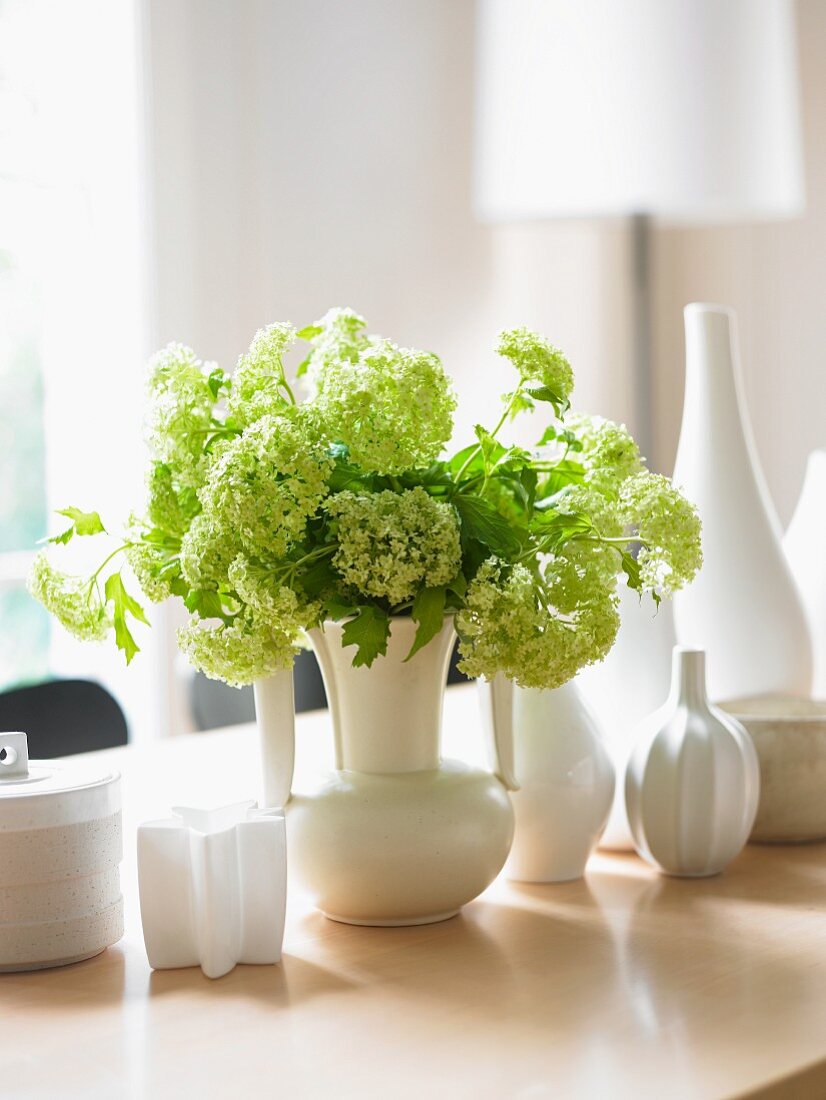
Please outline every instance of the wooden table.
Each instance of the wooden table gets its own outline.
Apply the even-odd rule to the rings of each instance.
[[[633,856],[594,856],[585,880],[556,886],[518,886],[499,881],[458,917],[438,925],[404,929],[369,929],[334,924],[313,911],[295,890],[291,896],[283,964],[275,967],[241,967],[212,983],[197,969],[151,972],[140,934],[134,862],[134,830],[138,821],[167,814],[171,803],[218,804],[257,794],[256,742],[248,727],[97,754],[124,775],[126,936],[100,957],[68,968],[0,977],[0,1095],[4,1099],[232,1097],[507,1098],[586,1098],[826,1097],[826,846],[749,847],[725,874],[714,879],[685,881],[661,877]],[[445,754],[480,757],[472,692],[460,687],[447,693]],[[305,772],[330,758],[327,715],[298,718],[299,768]]]

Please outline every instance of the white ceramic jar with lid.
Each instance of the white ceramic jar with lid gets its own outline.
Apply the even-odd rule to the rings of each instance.
[[[120,775],[83,762],[28,761],[25,733],[0,733],[0,971],[28,970],[63,965],[92,957],[120,939],[123,933],[123,910],[119,871],[122,854]]]

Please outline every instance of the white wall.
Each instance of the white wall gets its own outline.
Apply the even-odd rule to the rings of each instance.
[[[787,523],[798,495],[808,452],[826,445],[826,5],[820,0],[797,0],[807,199],[806,216],[791,222],[726,228],[659,231],[657,243],[657,449],[666,469],[671,467],[679,427],[683,382],[682,304],[694,300],[722,301],[738,310],[747,397],[765,472],[782,520]]]
[[[602,229],[585,223],[488,229],[475,223],[471,213],[474,23],[473,0],[305,0],[301,3],[216,0],[148,0],[156,157],[155,202],[159,255],[157,338],[192,341],[201,354],[230,366],[258,326],[276,318],[307,324],[333,305],[348,304],[365,314],[373,327],[400,342],[437,350],[456,379],[462,401],[458,433],[465,436],[477,420],[498,418],[498,394],[512,384],[507,367],[491,351],[498,329],[522,322],[541,328],[570,352],[577,369],[581,404],[616,416],[629,417],[624,288],[626,241],[621,225]]]

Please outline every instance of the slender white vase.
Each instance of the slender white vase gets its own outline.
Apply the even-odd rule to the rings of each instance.
[[[662,705],[668,694],[671,672],[671,655],[676,640],[670,602],[664,601],[657,610],[652,599],[646,597],[641,600],[637,592],[625,585],[620,585],[620,608],[621,624],[615,644],[604,660],[583,670],[576,681],[601,724],[605,743],[619,777],[624,776],[637,727],[640,721]],[[603,849],[632,851],[634,847],[625,809],[624,784],[617,783],[610,815],[598,845]]]
[[[695,303],[685,308],[686,344],[686,381],[684,414],[673,479],[697,506],[703,525],[704,565],[694,582],[673,598],[677,640],[708,651],[710,697],[721,700],[762,693],[809,694],[812,677],[811,644],[804,611],[781,545],[780,528],[759,463],[744,397],[733,311],[721,306]]]
[[[480,698],[485,725],[500,728],[500,739],[509,740],[512,724],[515,780],[519,787],[511,794],[515,816],[514,841],[504,870],[509,879],[526,882],[560,882],[580,878],[605,825],[614,795],[615,773],[596,716],[588,706],[579,688],[573,682],[553,691],[527,690],[514,685],[500,675],[490,683],[479,683]]]
[[[809,455],[802,491],[784,539],[783,545],[805,609],[813,643],[814,669],[812,692],[815,698],[826,699],[826,450],[816,450]]]
[[[631,830],[639,855],[665,872],[676,876],[699,877],[719,873],[746,845],[757,812],[760,783],[759,761],[752,741],[740,723],[708,702],[705,680],[705,654],[701,651],[678,646],[674,651],[671,694],[664,706],[641,724],[625,777],[626,803]]]
[[[342,624],[330,623],[310,636],[321,667],[332,718],[336,768],[318,788],[291,794],[294,724],[286,719],[289,687],[278,676],[255,686],[264,766],[271,795],[285,799],[290,865],[319,908],[327,917],[347,923],[392,926],[430,923],[451,917],[489,885],[505,863],[513,835],[513,813],[507,790],[514,784],[509,766],[513,753],[500,739],[496,745],[493,773],[440,757],[442,700],[450,655],[455,638],[452,619],[447,619],[439,635],[407,662],[417,625],[408,617],[393,618],[387,652],[369,668],[351,666],[355,648],[342,646]]]

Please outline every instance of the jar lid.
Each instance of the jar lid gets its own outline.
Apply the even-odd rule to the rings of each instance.
[[[82,760],[66,764],[49,761],[29,761],[26,734],[19,732],[0,732],[0,832],[25,828],[41,828],[90,820],[116,812],[120,807],[119,784],[120,774],[113,770],[104,770]]]

